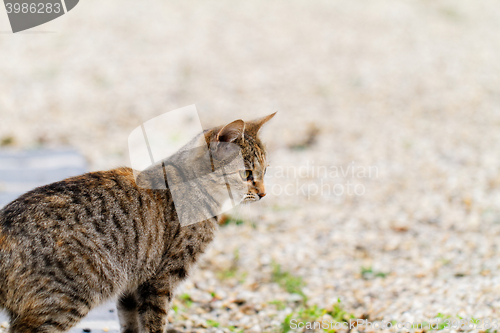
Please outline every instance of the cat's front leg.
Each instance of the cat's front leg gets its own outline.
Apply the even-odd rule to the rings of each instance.
[[[119,331],[122,333],[140,333],[138,310],[139,305],[138,300],[136,293],[127,293],[118,299],[117,306],[119,321],[121,330]]]
[[[169,305],[172,298],[172,292],[169,283],[165,281],[150,281],[145,283],[138,288],[137,293],[139,304],[138,310],[141,332],[154,333],[163,333],[166,331],[167,321],[167,314],[169,309]]]

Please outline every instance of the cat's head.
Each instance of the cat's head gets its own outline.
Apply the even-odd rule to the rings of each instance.
[[[220,154],[223,158],[225,154],[231,154],[226,150],[232,147],[239,148],[244,163],[237,168],[230,168],[230,172],[225,179],[231,187],[232,190],[238,191],[243,203],[247,203],[257,201],[263,198],[266,194],[266,190],[264,182],[264,177],[268,165],[265,147],[259,138],[258,134],[263,125],[275,116],[276,112],[267,116],[250,121],[236,120],[228,124],[216,128],[206,132],[205,137],[208,144],[216,150],[215,155]],[[218,152],[217,149],[222,150]]]

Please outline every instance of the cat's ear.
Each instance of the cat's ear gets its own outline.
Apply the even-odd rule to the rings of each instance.
[[[257,135],[262,126],[276,115],[277,111],[271,114],[251,121],[247,122],[246,130],[250,135],[255,136]]]
[[[215,143],[211,144],[212,153],[214,158],[214,163],[217,161],[225,160],[234,158],[238,154],[240,150],[238,146],[232,143],[239,138],[243,139],[245,128],[245,123],[241,120],[236,120],[226,125],[221,129],[218,132],[215,138]]]
[[[239,138],[243,138],[243,134],[245,130],[245,123],[243,120],[239,119],[232,122],[226,125],[221,129],[220,130],[216,136],[216,141],[221,142],[232,142]]]

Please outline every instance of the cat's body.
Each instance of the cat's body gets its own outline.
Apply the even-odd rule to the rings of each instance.
[[[119,298],[117,304],[122,332],[165,332],[167,308],[176,287],[187,275],[190,268],[212,240],[217,227],[217,216],[185,226],[181,225],[175,209],[171,191],[167,189],[151,189],[135,180],[133,170],[128,168],[121,168],[109,171],[90,173],[38,188],[23,195],[0,211],[0,308],[6,309],[11,319],[10,332],[59,332],[66,331],[84,317],[92,308],[113,297]],[[232,142],[240,146],[247,168],[256,175],[243,181],[253,202],[264,195],[263,176],[265,168],[265,153],[257,135],[260,126],[273,116],[244,124],[241,120],[204,133],[207,142]]]

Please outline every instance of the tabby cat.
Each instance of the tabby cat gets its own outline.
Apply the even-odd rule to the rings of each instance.
[[[0,308],[6,310],[10,318],[10,332],[64,332],[76,324],[93,308],[111,298],[116,297],[121,332],[165,332],[169,304],[179,283],[187,277],[190,268],[212,240],[218,226],[217,215],[197,223],[181,225],[168,184],[160,189],[147,185],[155,178],[137,176],[132,169],[123,167],[114,170],[89,173],[37,188],[21,196],[0,210]],[[204,131],[199,136],[210,146],[231,143],[237,146],[245,168],[237,171],[243,202],[259,201],[265,194],[263,179],[267,164],[265,149],[257,135],[261,126],[275,115],[271,115],[249,122],[238,120],[223,126]],[[227,191],[227,183],[211,182],[211,193]],[[190,177],[174,167],[169,177]],[[164,167],[180,156],[177,152],[160,164]],[[189,163],[195,163],[196,155],[191,155]],[[226,153],[222,149],[218,155]]]

